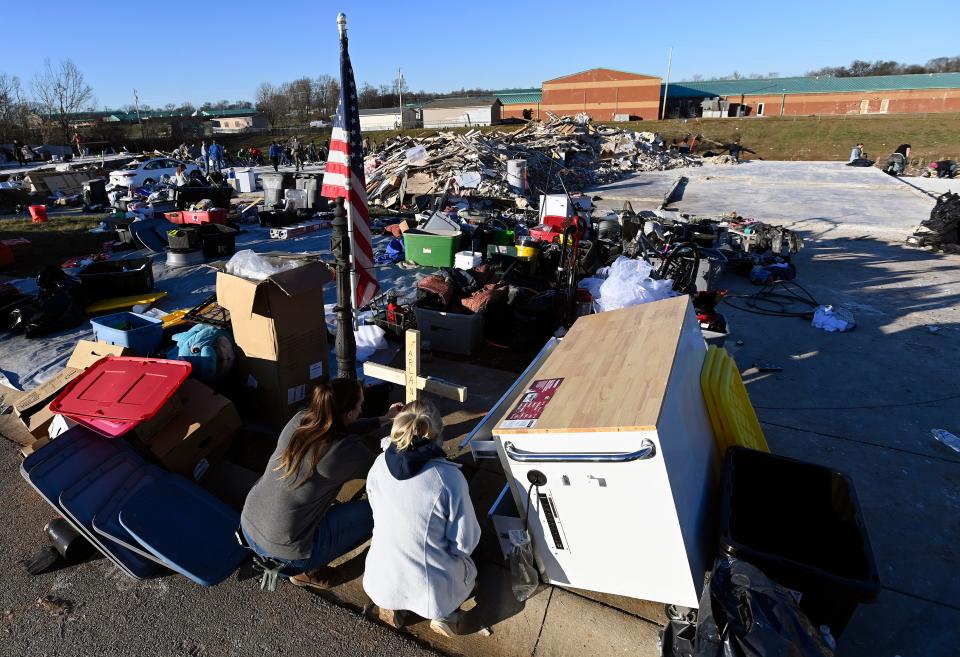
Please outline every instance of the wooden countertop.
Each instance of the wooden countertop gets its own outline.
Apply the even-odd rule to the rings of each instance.
[[[689,297],[682,296],[628,308],[580,317],[533,377],[533,381],[548,379],[563,379],[533,427],[509,428],[502,425],[523,398],[518,399],[497,425],[493,433],[504,434],[620,431],[652,430],[656,427],[685,317],[691,306]]]

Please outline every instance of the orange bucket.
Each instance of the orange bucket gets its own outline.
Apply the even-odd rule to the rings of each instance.
[[[45,205],[33,205],[28,207],[33,223],[43,223],[47,222],[47,209]]]

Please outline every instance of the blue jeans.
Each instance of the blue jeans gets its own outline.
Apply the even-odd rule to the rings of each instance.
[[[252,550],[261,556],[272,558],[286,563],[287,567],[282,571],[282,575],[291,576],[314,570],[355,549],[371,538],[373,527],[372,510],[368,501],[365,499],[332,505],[321,520],[315,533],[313,549],[309,558],[296,560],[278,559],[256,544],[245,531],[243,533]]]

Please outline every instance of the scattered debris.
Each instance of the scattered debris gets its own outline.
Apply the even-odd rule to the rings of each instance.
[[[473,130],[463,134],[443,131],[429,138],[395,137],[366,159],[367,191],[369,203],[390,208],[406,207],[409,197],[439,193],[449,189],[463,195],[508,199],[516,197],[508,182],[507,161],[526,160],[527,193],[537,194],[579,189],[609,181],[629,172],[664,170],[700,165],[702,158],[668,151],[658,134],[590,124],[580,125],[572,118],[552,116],[545,122],[532,121],[516,132]]]
[[[826,305],[817,307],[812,322],[813,326],[829,332],[843,332],[851,330],[857,326],[852,312],[845,308]]]
[[[51,615],[57,617],[62,617],[70,614],[73,610],[73,602],[50,594],[46,596],[38,599],[36,603],[38,607],[46,611]]]
[[[951,251],[957,250],[960,242],[960,194],[954,193],[948,191],[939,197],[928,218],[921,223],[907,240],[907,244],[920,247],[929,247]]]

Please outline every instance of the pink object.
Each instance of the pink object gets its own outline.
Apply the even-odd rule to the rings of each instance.
[[[131,357],[106,356],[92,365],[85,372],[69,383],[50,405],[50,410],[63,415],[110,438],[119,437],[142,422],[153,418],[170,400],[190,373],[191,365],[184,361]]]

